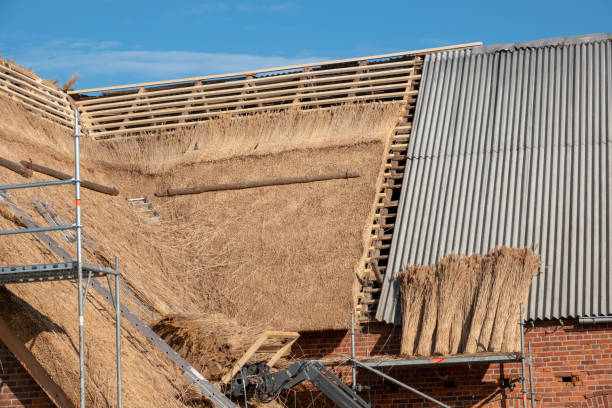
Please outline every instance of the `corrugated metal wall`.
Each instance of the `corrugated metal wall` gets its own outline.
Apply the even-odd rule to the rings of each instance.
[[[497,246],[533,246],[547,266],[533,279],[526,316],[533,319],[612,314],[611,267],[612,238],[611,234],[612,114],[612,35],[602,35],[536,43],[527,43],[432,54],[426,58],[421,88],[389,261],[376,318],[389,322],[400,323],[397,283],[393,278],[404,264],[434,264],[440,257],[451,252],[484,253]]]

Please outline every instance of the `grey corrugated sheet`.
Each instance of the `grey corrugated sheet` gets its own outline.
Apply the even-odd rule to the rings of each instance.
[[[611,234],[612,112],[612,35],[596,35],[543,42],[510,44],[434,54],[426,57],[408,158],[386,275],[377,312],[377,319],[393,323],[401,322],[398,284],[395,278],[402,265],[435,263],[440,257],[451,252],[484,253],[497,246],[534,246],[547,266],[533,279],[526,315],[531,319],[542,319],[612,314],[611,269],[612,238]]]

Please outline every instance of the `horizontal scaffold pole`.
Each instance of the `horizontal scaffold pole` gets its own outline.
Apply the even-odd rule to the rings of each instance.
[[[21,163],[23,166],[34,171],[53,177],[57,179],[64,180],[72,179],[74,177],[67,174],[53,169],[26,161],[22,159]],[[115,196],[119,194],[119,190],[115,187],[111,187],[85,180],[81,180],[81,187],[89,189],[98,192],[106,194]]]
[[[196,194],[215,191],[236,190],[253,188],[269,186],[273,186],[313,182],[337,179],[347,179],[360,177],[360,173],[355,171],[348,171],[344,172],[339,172],[322,175],[287,178],[279,178],[256,181],[248,182],[239,182],[226,184],[208,185],[203,185],[191,187],[166,189],[155,192],[155,195],[159,197],[165,197],[181,195]]]
[[[32,170],[24,167],[20,164],[4,158],[0,157],[0,166],[4,167],[17,173],[23,176],[23,177],[30,178],[32,175]]]
[[[65,225],[45,227],[39,227],[22,229],[12,230],[4,230],[0,231],[0,235],[10,235],[27,233],[31,233],[48,232],[55,231],[72,230],[76,229],[75,223],[70,225]]]
[[[28,188],[55,186],[70,184],[73,184],[75,181],[71,177],[70,179],[51,181],[37,182],[21,184],[5,185],[0,185],[0,190],[8,190]]]

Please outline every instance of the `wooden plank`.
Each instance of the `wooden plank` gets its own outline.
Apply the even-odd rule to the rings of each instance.
[[[191,93],[202,93],[206,96],[235,94],[237,98],[241,89],[236,87],[236,83],[226,89],[219,89],[215,91],[208,91],[201,89],[207,85],[184,88],[180,88],[163,91],[148,91],[147,94],[149,101],[158,102],[163,102],[168,100],[183,99],[188,98]],[[104,109],[125,106],[130,106],[140,101],[134,98],[135,94],[130,94],[130,99],[119,102],[108,102],[112,99],[118,99],[115,97],[106,97],[102,99],[79,101],[76,103],[83,112],[91,112]],[[314,80],[302,79],[299,81],[292,81],[267,85],[259,85],[253,88],[258,90],[279,89],[283,89],[287,90],[292,89],[297,92],[300,88],[299,85],[310,85],[305,89],[309,90],[317,83],[326,83],[333,82],[336,78],[340,81],[345,81],[351,77],[344,76],[343,77],[325,78]],[[395,76],[389,79],[399,79],[404,78],[408,80],[411,78],[409,74],[402,76]],[[154,95],[162,92],[171,96],[160,97]],[[100,103],[93,105],[86,103],[91,101]],[[219,88],[219,84],[214,84],[213,88]],[[383,71],[380,75],[387,75]]]
[[[280,71],[284,71],[302,69],[306,67],[312,67],[336,64],[355,62],[363,60],[374,60],[419,54],[425,54],[439,51],[473,47],[482,45],[482,42],[469,43],[450,46],[439,47],[409,51],[386,54],[347,59],[288,66],[257,70],[225,74],[221,74],[186,78],[152,82],[122,85],[107,87],[85,89],[70,91],[69,94],[74,94],[114,90],[140,87],[145,86],[169,84],[180,82],[188,82],[211,79],[250,75],[254,75],[262,73],[270,73]]]
[[[33,98],[35,98],[44,103],[52,103],[55,108],[58,109],[63,113],[70,113],[69,105],[66,94],[63,98],[59,98],[50,94],[44,89],[38,88],[8,74],[0,72],[0,78],[3,78],[11,82],[6,82],[7,85],[16,90],[20,90],[25,92]]]
[[[45,111],[30,105],[26,103],[28,101],[26,100],[22,100],[14,99],[15,101],[20,103],[25,107],[30,110],[40,113],[42,118],[53,122],[61,125],[70,129],[72,129],[72,124],[68,124],[64,121],[56,116],[52,115]]]
[[[60,408],[74,408],[74,406],[64,392],[51,378],[47,372],[40,364],[19,338],[13,332],[4,320],[0,317],[0,339],[6,346],[55,405]]]
[[[297,332],[274,331],[265,331],[269,338],[270,337],[276,337],[293,338],[297,338],[301,335]]]
[[[186,122],[184,123],[174,123],[159,125],[155,125],[138,128],[127,129],[123,130],[99,131],[92,134],[96,139],[100,140],[109,139],[119,135],[125,135],[121,137],[129,137],[139,134],[137,132],[179,128],[182,127],[192,127],[196,126],[201,122]],[[213,112],[208,119],[213,119],[223,114],[228,114],[228,112]],[[316,110],[329,110],[331,107],[320,107]],[[280,113],[281,111],[277,109],[273,109],[270,113]],[[378,102],[381,103],[394,103],[395,101],[389,102]],[[306,107],[307,110],[310,107]]]
[[[150,108],[160,108],[176,106],[183,106],[189,102],[189,98],[199,97],[204,98],[201,103],[219,102],[241,100],[259,102],[258,98],[266,96],[293,95],[297,98],[322,90],[348,88],[352,85],[346,82],[326,85],[314,85],[305,89],[298,88],[302,83],[296,82],[290,84],[294,88],[286,89],[288,85],[280,86],[273,86],[274,91],[258,92],[262,88],[256,87],[250,88],[246,100],[244,94],[239,94],[236,89],[226,90],[215,92],[203,92],[183,93],[167,97],[157,98],[147,98],[128,102],[116,103],[103,105],[109,109],[103,109],[97,110],[103,106],[96,105],[90,109],[85,108],[82,112],[88,112],[90,117],[94,118],[106,116],[111,113],[124,112],[130,110],[139,110],[148,109],[147,106],[138,106],[146,101]],[[413,77],[407,76],[387,78],[375,80],[361,81],[356,85],[355,92],[364,92],[361,88],[366,85],[373,85],[389,83],[400,83],[408,80]],[[209,97],[216,94],[223,95],[219,97]],[[230,95],[227,93],[235,93]]]
[[[67,97],[61,90],[55,89],[44,83],[41,79],[35,80],[28,76],[10,67],[0,64],[0,70],[3,70],[5,72],[9,72],[12,76],[17,77],[23,81],[44,89],[51,93],[56,94],[54,95],[60,99]]]
[[[376,195],[375,208],[376,213],[372,219],[372,230],[374,234],[370,236],[368,247],[363,255],[364,271],[371,273],[378,284],[382,286],[383,278],[383,273],[386,269],[386,263],[390,255],[383,255],[380,250],[390,248],[390,244],[393,234],[388,232],[394,227],[393,223],[387,223],[388,220],[392,220],[395,216],[396,211],[389,215],[389,209],[397,206],[399,201],[391,199],[395,186],[389,184],[390,178],[400,175],[403,179],[403,173],[396,173],[400,166],[402,171],[405,167],[399,165],[399,158],[404,157],[408,146],[409,133],[404,136],[404,132],[410,132],[412,124],[408,119],[409,115],[409,109],[417,98],[410,98],[408,93],[419,94],[414,85],[415,81],[411,80],[407,83],[406,94],[403,99],[405,103],[402,115],[398,119],[387,145],[388,151],[386,159],[381,168],[383,182]],[[360,286],[359,290],[360,294],[354,299],[355,311],[359,321],[368,320],[370,312],[379,301],[372,297],[372,293],[379,293],[380,289],[376,290],[368,289],[363,282],[359,282]],[[412,74],[416,74],[416,63],[415,70]]]
[[[251,357],[268,338],[267,332],[264,332],[247,351],[236,363],[231,370],[222,377],[221,382],[225,384],[229,383],[233,379],[234,375],[240,371],[240,370],[247,362]]]
[[[89,120],[96,125],[90,127],[90,129],[98,129],[110,121],[117,120],[122,120],[133,117],[138,117],[150,115],[167,115],[177,113],[181,114],[186,111],[195,111],[198,107],[185,107],[183,102],[182,107],[178,108],[155,110],[148,110],[145,112],[137,112],[130,114],[126,114],[103,117],[97,117],[92,114],[88,116]],[[251,103],[270,103],[279,102],[287,104],[300,105],[292,103],[296,93],[284,91],[285,96],[266,98],[254,100]],[[241,106],[248,104],[248,101],[241,101],[225,103],[210,104],[207,99],[207,104],[201,108],[210,110],[215,109],[223,110],[232,107],[242,110]],[[331,96],[344,95],[349,93],[347,89],[338,89],[333,91],[328,91],[297,95],[298,98],[318,98]],[[404,88],[403,84],[393,84],[367,88],[360,88],[360,92],[391,90]],[[165,121],[170,118],[164,116]],[[369,98],[373,95],[367,95]],[[235,97],[231,99],[240,99]],[[190,115],[184,115],[185,118]],[[402,96],[405,93],[401,92]]]
[[[314,83],[347,80],[351,80],[353,76],[360,74],[351,74],[357,71],[357,67],[345,67],[314,71],[305,71],[294,73],[288,73],[276,76],[229,80],[225,82],[206,83],[202,85],[193,85],[157,90],[153,88],[148,88],[147,94],[153,96],[171,95],[182,92],[189,92],[195,90],[209,90],[206,92],[240,92],[245,83],[256,86],[258,89],[275,88],[301,83],[310,85]],[[77,101],[80,107],[91,106],[107,106],[109,102],[124,101],[128,103],[135,99],[136,92],[119,95],[108,95]],[[405,71],[414,71],[412,68],[413,60],[405,60],[375,65],[377,75],[398,75]],[[409,65],[408,69],[402,68]]]
[[[7,87],[3,89],[7,93],[14,96],[21,102],[28,105],[34,105],[33,108],[35,108],[40,112],[44,112],[49,116],[67,125],[71,124],[67,118],[69,115],[68,113],[64,113],[57,111],[53,108],[30,97],[31,95],[24,94],[17,92],[10,87],[8,83],[6,83]]]
[[[405,92],[395,92],[376,95],[370,95],[354,97],[346,97],[316,102],[304,102],[251,108],[196,114],[186,115],[191,119],[198,119],[206,117],[217,116],[221,114],[240,114],[291,108],[315,106],[322,103],[329,104],[337,104],[341,103],[394,98],[403,96]],[[166,117],[158,118],[146,119],[135,121],[129,123],[133,125],[140,124],[157,124],[174,120],[178,122],[178,118]],[[94,135],[98,134],[94,130],[118,127],[119,123],[107,123],[103,125],[91,126],[87,129]],[[147,126],[139,128],[131,129],[132,132],[147,130]],[[101,133],[112,134],[113,130]]]
[[[296,338],[295,336],[279,350],[277,352],[268,362],[267,365],[270,367],[274,367],[274,366],[278,361],[281,358],[288,352],[289,352],[292,346],[297,340],[298,336],[299,338],[299,333]]]

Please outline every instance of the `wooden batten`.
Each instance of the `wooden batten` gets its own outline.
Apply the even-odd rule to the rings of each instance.
[[[33,78],[17,70],[12,64],[0,61],[0,91],[11,99],[21,104],[28,110],[34,112],[44,119],[52,121],[70,129],[73,127],[72,110],[70,99],[65,93],[44,82],[39,78]]]
[[[101,88],[85,89],[71,92],[83,117],[90,135],[97,139],[107,139],[119,136],[129,136],[155,131],[164,131],[189,126],[195,126],[199,122],[217,118],[222,115],[240,116],[261,112],[271,112],[289,109],[320,109],[348,103],[407,101],[409,96],[415,96],[416,92],[406,88],[406,84],[417,83],[420,79],[420,74],[415,68],[415,64],[422,63],[422,56],[428,53],[449,49],[471,47],[480,43],[366,57],[261,70]],[[409,112],[398,125],[397,134],[404,135],[410,130],[405,124],[411,120]],[[84,95],[93,92],[102,93],[97,96]]]
[[[375,196],[374,213],[371,218],[371,224],[370,237],[363,254],[361,269],[358,273],[359,279],[359,287],[354,300],[355,310],[358,321],[364,322],[372,320],[378,303],[378,299],[387,265],[399,201],[398,199],[404,175],[406,157],[412,126],[412,120],[419,88],[423,61],[421,57],[417,57],[413,66],[413,71],[410,75],[411,80],[407,84],[403,99],[405,106],[390,137],[386,150],[381,170],[381,181]]]

